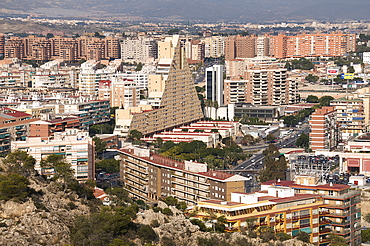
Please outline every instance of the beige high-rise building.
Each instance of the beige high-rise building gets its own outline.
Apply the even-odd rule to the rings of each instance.
[[[171,59],[174,55],[175,48],[176,48],[179,43],[180,37],[177,35],[172,36],[174,37],[166,37],[164,41],[159,41],[158,44],[158,59]]]
[[[199,40],[190,40],[185,43],[185,48],[186,56],[188,59],[195,60],[203,60],[204,58],[204,42],[203,42]]]
[[[248,68],[245,73],[245,78],[248,82],[245,87],[246,95],[246,102],[255,105],[283,105],[288,104],[286,96],[287,82],[287,70],[283,68],[278,68],[277,66],[261,67],[256,66]]]
[[[46,61],[50,60],[52,55],[51,41],[50,40],[45,38],[46,37],[39,37],[32,35],[29,36],[23,39],[24,47],[24,51],[25,59],[31,60],[35,60]]]
[[[297,82],[296,80],[291,81],[287,80],[287,71],[285,68],[281,68],[276,65],[259,66],[255,65],[249,65],[245,71],[243,77],[237,78],[233,78],[229,80],[225,80],[224,95],[225,104],[234,103],[249,103],[255,105],[286,105],[290,103],[295,103],[298,97]]]
[[[7,58],[14,58],[23,59],[25,55],[24,54],[24,44],[22,39],[18,37],[10,37],[7,41],[4,47],[4,57]]]
[[[203,118],[200,102],[197,95],[191,72],[186,61],[184,53],[184,49],[180,47],[179,42],[175,43],[179,36],[174,36],[172,40],[166,39],[168,43],[162,42],[161,48],[167,47],[167,54],[161,53],[159,57],[167,57],[172,54],[169,48],[173,46],[173,59],[160,59],[156,74],[149,77],[148,91],[149,95],[147,105],[140,105],[136,108],[125,109],[121,110],[116,110],[116,126],[115,133],[124,136],[131,130],[137,129],[145,135],[149,135],[153,133],[195,121]]]
[[[224,43],[225,37],[221,36],[214,36],[210,37],[206,37],[204,40],[205,46],[205,57],[211,57],[215,58],[220,57],[224,55]]]
[[[134,81],[132,80],[123,79],[118,77],[112,77],[112,81],[108,80],[99,81],[98,100],[110,100],[110,107],[115,107],[122,108],[126,109],[130,107],[136,107],[140,100],[140,90]]]

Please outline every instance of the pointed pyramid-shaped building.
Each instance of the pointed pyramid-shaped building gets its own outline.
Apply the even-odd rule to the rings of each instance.
[[[181,48],[178,41],[173,45],[172,58],[160,59],[158,64],[156,77],[149,83],[149,102],[155,102],[149,107],[139,106],[134,109],[124,109],[124,113],[116,113],[117,121],[125,122],[122,127],[127,129],[127,133],[132,130],[137,130],[141,132],[145,135],[148,135],[178,126],[202,119],[204,117],[201,109],[201,105],[197,94],[190,69],[187,63],[183,48]]]

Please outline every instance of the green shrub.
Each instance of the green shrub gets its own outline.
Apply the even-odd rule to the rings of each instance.
[[[155,213],[162,212],[162,209],[159,207],[153,207],[153,210]]]
[[[169,208],[164,208],[162,211],[163,214],[168,215],[173,215],[173,213],[171,209]]]
[[[138,237],[144,241],[145,243],[149,243],[157,240],[158,238],[158,236],[154,231],[149,225],[143,225],[138,229],[137,233]]]
[[[72,210],[76,208],[77,206],[72,202],[68,202],[67,204],[68,208]]]
[[[277,239],[281,241],[285,241],[290,239],[292,238],[289,234],[282,232],[280,232],[276,234]]]

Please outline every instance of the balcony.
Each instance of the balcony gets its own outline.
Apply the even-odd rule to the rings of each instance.
[[[331,232],[331,229],[327,228],[325,228],[320,230],[319,229],[319,234],[326,234]]]
[[[329,220],[322,220],[319,222],[319,226],[320,225],[330,224],[332,222]]]
[[[350,221],[344,220],[340,222],[336,222],[334,221],[330,222],[330,224],[335,225],[344,226],[350,224]]]

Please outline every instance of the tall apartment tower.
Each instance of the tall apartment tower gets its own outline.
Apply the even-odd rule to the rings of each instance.
[[[199,40],[190,40],[185,43],[185,48],[186,56],[188,59],[195,60],[203,60],[205,56],[204,50],[205,46],[204,42],[203,42]]]
[[[336,111],[336,118],[339,125],[339,129],[341,133],[342,140],[347,140],[351,136],[356,136],[366,131],[366,128],[369,122],[370,102],[370,98],[365,97],[363,98],[339,98],[331,101],[330,105],[334,107]]]
[[[105,48],[105,55],[104,53],[105,58],[110,59],[116,59],[120,57],[120,43],[118,38],[112,36],[108,36],[104,38]]]
[[[245,85],[245,102],[250,103],[254,105],[285,105],[289,103],[289,100],[286,96],[286,91],[288,87],[287,72],[286,68],[279,68],[276,66],[269,66],[265,67],[255,66],[250,66],[245,72],[245,78],[247,81]]]
[[[122,41],[121,44],[121,59],[125,62],[135,62],[139,63],[140,62],[145,63],[148,58],[157,58],[157,46],[155,41],[148,38],[143,38],[141,39],[127,39]]]
[[[223,76],[224,66],[222,65],[213,65],[212,67],[206,68],[205,79],[206,77],[206,97],[208,100],[217,101],[219,106],[224,104],[224,94],[223,96],[224,88],[224,81]]]
[[[221,36],[210,36],[212,37],[207,37],[204,39],[205,45],[205,57],[215,57],[213,58],[219,57],[224,55],[224,41],[225,37]]]
[[[336,112],[334,107],[324,107],[322,108],[317,108],[311,116],[309,121],[311,126],[310,139],[310,147],[313,151],[320,149],[331,149],[337,146],[339,141],[338,134],[338,130],[336,118]]]
[[[256,41],[256,37],[254,36],[243,36],[237,35],[239,36],[232,36],[226,39],[225,42],[225,58],[226,60],[230,60],[238,58],[251,58],[255,57],[256,53],[256,47],[255,49]]]
[[[256,56],[260,57],[264,57],[269,55],[269,37],[267,36],[260,36],[256,38]]]
[[[10,37],[7,41],[4,47],[4,50],[5,58],[14,58],[23,59],[25,55],[24,54],[24,44],[21,38],[17,37]]]
[[[174,36],[173,39],[168,39],[159,45],[160,55],[161,59],[159,60],[156,74],[153,74],[149,80],[148,91],[149,97],[147,105],[140,105],[135,108],[116,110],[116,125],[115,132],[123,136],[131,130],[138,130],[146,135],[202,119],[203,115],[200,103],[195,88],[190,69],[187,63],[183,48],[180,45],[178,36]],[[163,47],[163,53],[161,50]]]
[[[5,38],[4,34],[0,33],[0,58],[4,58],[5,54],[4,54]]]

